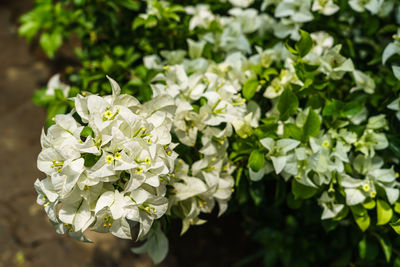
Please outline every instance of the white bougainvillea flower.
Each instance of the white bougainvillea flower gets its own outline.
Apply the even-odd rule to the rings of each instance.
[[[350,92],[359,91],[357,90],[362,90],[366,93],[371,94],[373,94],[375,90],[375,83],[373,79],[369,76],[362,72],[358,70],[354,70],[353,72],[353,76],[356,83],[356,86],[351,89]]]
[[[383,161],[380,157],[369,158],[359,154],[355,159],[353,165],[356,171],[360,174],[363,179],[356,179],[344,174],[340,180],[341,185],[345,188],[346,198],[346,204],[350,206],[362,203],[369,198],[376,198],[377,193],[376,187],[382,188],[386,194],[388,201],[392,204],[398,199],[399,195],[398,183],[396,181],[396,176],[393,169],[382,169]]]
[[[273,29],[274,35],[279,38],[282,39],[288,37],[289,35],[291,39],[295,40],[299,40],[300,36],[299,31],[301,24],[302,23],[296,22],[290,19],[282,18],[275,26]]]
[[[339,10],[339,6],[335,4],[333,0],[314,0],[313,3],[312,7],[312,11],[317,11],[322,14],[327,16],[331,15],[335,13]]]
[[[267,155],[271,160],[273,164],[276,174],[279,174],[284,168],[287,162],[288,158],[289,158],[288,153],[289,152],[296,148],[300,143],[299,141],[291,139],[286,139],[288,138],[278,140],[276,141],[271,138],[265,138],[261,140],[260,141],[260,142],[264,147],[268,149],[268,151]]]
[[[46,95],[55,95],[55,91],[56,89],[61,90],[64,96],[67,98],[70,90],[70,86],[61,82],[60,79],[60,74],[54,74],[49,80],[47,84]]]
[[[387,107],[388,109],[392,110],[397,111],[396,114],[397,119],[400,120],[400,97],[396,99],[390,103]]]
[[[389,43],[384,50],[382,56],[382,63],[385,64],[389,58],[393,56],[393,55],[400,54],[400,43],[399,39],[400,33],[400,29],[398,29],[397,32],[397,34],[393,36],[396,38],[394,42]]]
[[[291,83],[296,83],[298,80],[296,74],[286,69],[282,69],[281,72],[278,77],[274,78],[271,83],[267,88],[265,92],[264,93],[264,97],[272,99],[277,97],[281,95],[285,88]]]
[[[351,72],[355,71],[353,63],[351,59],[347,59],[341,55],[340,56],[341,45],[337,45],[327,51],[320,59],[320,67],[321,71],[327,75],[332,79],[336,80],[341,79],[346,72]]]
[[[310,21],[313,19],[313,15],[310,11],[311,5],[311,1],[309,0],[283,0],[278,4],[275,10],[275,17],[290,17],[291,20],[295,22],[305,22]]]
[[[192,15],[192,17],[189,23],[189,30],[193,30],[197,27],[207,28],[214,19],[215,21],[215,17],[210,10],[208,5],[198,5],[194,7],[190,6],[186,7],[186,13],[190,15]]]
[[[55,190],[50,180],[50,178],[46,178],[42,180],[37,179],[34,184],[35,189],[38,195],[37,200],[38,205],[43,205],[46,212],[50,220],[54,222],[58,222],[58,221],[56,213],[56,207],[58,203],[58,200],[59,196]]]
[[[383,2],[384,1],[378,0],[350,0],[349,3],[350,7],[354,10],[358,12],[363,12],[366,10],[370,11],[373,14],[377,14]]]
[[[384,189],[388,198],[389,202],[393,204],[398,198],[399,194],[398,186],[398,182],[396,182],[396,175],[393,168],[389,169],[381,169],[385,162],[379,157],[366,157],[362,155],[358,155],[354,160],[353,165],[356,171],[361,175],[366,177],[366,179],[370,179],[375,185]]]
[[[336,203],[335,198],[332,196],[327,192],[323,192],[321,196],[318,200],[319,204],[323,207],[323,211],[321,217],[322,220],[334,218],[335,217],[344,209],[345,205]]]
[[[255,0],[229,0],[230,3],[234,6],[240,7],[241,8],[245,8],[251,5],[254,1]]]
[[[389,144],[387,139],[384,133],[377,133],[372,129],[366,129],[363,133],[363,134],[354,144],[356,148],[356,150],[362,152],[364,155],[372,157],[375,155],[375,150],[382,150],[388,147]]]

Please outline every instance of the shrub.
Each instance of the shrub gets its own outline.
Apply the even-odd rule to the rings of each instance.
[[[203,214],[212,212],[217,204],[219,216],[226,211],[241,213],[243,226],[260,245],[259,249],[237,264],[247,264],[262,256],[265,265],[306,266],[325,263],[332,265],[399,265],[400,204],[398,175],[400,150],[400,100],[398,96],[400,73],[400,5],[395,0],[298,0],[160,1],[108,0],[37,0],[34,9],[21,17],[20,34],[29,40],[36,39],[49,57],[54,58],[65,41],[75,46],[75,63],[50,80],[47,87],[36,92],[33,101],[47,109],[47,133],[42,133],[42,150],[37,166],[47,177],[34,183],[39,195],[38,203],[43,205],[57,231],[88,242],[83,233],[86,229],[147,241],[133,251],[139,253],[148,252],[155,262],[161,262],[168,250],[167,230],[170,223],[182,222],[182,234],[191,226],[204,223]],[[62,76],[69,85],[60,81]]]

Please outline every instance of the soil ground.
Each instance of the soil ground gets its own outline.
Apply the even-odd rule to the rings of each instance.
[[[132,266],[143,267],[152,266],[152,262],[147,255],[135,255],[129,251],[134,241],[119,240],[110,235],[90,234],[93,244],[81,243],[65,236],[58,235],[50,224],[42,208],[36,204],[36,194],[33,187],[34,180],[43,176],[36,168],[36,159],[40,149],[39,138],[45,119],[45,111],[34,105],[31,100],[34,90],[45,85],[50,76],[61,68],[49,61],[37,45],[28,45],[24,39],[17,37],[18,17],[32,8],[33,0],[0,0],[0,169],[0,267],[19,266],[45,267],[82,266]],[[203,226],[194,228],[182,237],[179,237],[179,228],[173,229],[170,234],[170,252],[167,258],[160,266],[230,266],[244,255],[251,246],[246,238],[240,225],[240,219],[231,215]]]

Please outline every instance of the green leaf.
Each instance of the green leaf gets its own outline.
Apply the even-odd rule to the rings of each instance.
[[[257,206],[261,204],[263,200],[265,194],[264,185],[263,183],[252,183],[250,186],[249,191],[250,195],[253,200],[255,205]]]
[[[155,15],[151,15],[146,19],[144,24],[145,28],[151,28],[155,27],[158,23],[157,17],[153,16]]]
[[[139,1],[131,0],[114,0],[115,3],[128,9],[134,10],[138,10],[140,8],[140,4]]]
[[[299,105],[299,102],[297,96],[288,88],[286,88],[282,94],[280,96],[278,102],[278,110],[280,113],[280,120],[285,121],[292,115],[296,113]]]
[[[152,259],[155,264],[158,264],[165,259],[169,249],[168,240],[163,231],[161,230],[160,223],[156,223],[151,229],[148,235],[147,234],[147,239],[145,243],[139,247],[134,248],[130,249],[135,253],[143,253],[147,252]]]
[[[285,46],[287,50],[291,53],[295,55],[298,55],[298,53],[297,49],[293,47],[289,44],[289,40],[288,39],[285,43]]]
[[[33,38],[39,30],[41,25],[36,21],[28,21],[24,23],[23,23],[18,30],[18,34],[21,36],[25,36],[29,42]]]
[[[249,160],[249,165],[252,170],[256,172],[257,172],[263,168],[265,163],[265,157],[263,153],[262,153],[258,150],[253,150],[250,155]]]
[[[391,134],[387,134],[387,138],[389,142],[389,147],[397,157],[400,157],[400,138],[399,138],[395,135]],[[398,213],[400,213],[400,205],[398,210]],[[399,206],[400,204],[400,203],[398,204]],[[396,209],[395,211],[397,212]]]
[[[357,114],[362,110],[365,105],[364,106],[364,101],[360,101],[356,100],[358,101],[352,101],[344,104],[343,109],[340,115],[343,117],[356,115]]]
[[[54,124],[54,119],[55,115],[60,114],[65,114],[67,110],[67,106],[66,102],[65,104],[57,102],[52,102],[52,103],[47,110],[46,127],[48,127],[53,124]]]
[[[365,261],[372,261],[376,259],[379,253],[379,248],[376,241],[370,238],[368,238],[365,234],[362,240],[361,239],[358,245],[360,257],[362,259]]]
[[[368,202],[362,203],[363,207],[367,209],[371,209],[375,208],[376,204],[376,203],[374,199],[370,199]]]
[[[359,243],[359,254],[361,259],[365,259],[367,250],[367,244],[365,236],[364,237]]]
[[[295,180],[293,178],[292,183],[292,192],[296,199],[306,199],[310,198],[316,194],[317,193],[317,189],[312,187],[309,187],[299,183]]]
[[[243,88],[243,96],[248,100],[252,98],[255,94],[258,87],[259,83],[257,79],[250,79],[245,82]]]
[[[284,137],[287,138],[292,138],[300,141],[302,139],[303,133],[302,129],[297,126],[296,124],[292,123],[288,123],[284,125]]]
[[[82,154],[82,158],[84,159],[84,166],[86,167],[90,167],[94,166],[99,159],[100,159],[101,155],[96,155],[87,153],[83,153],[85,154]]]
[[[377,201],[377,225],[383,225],[388,223],[392,217],[393,215],[393,211],[389,204],[386,201],[379,199]]]
[[[399,218],[396,222],[390,223],[390,225],[396,233],[400,235],[400,220]]]
[[[56,99],[62,101],[66,100],[66,98],[62,90],[60,89],[55,89],[54,94]]]
[[[368,228],[370,224],[370,218],[368,214],[367,210],[360,205],[356,205],[358,206],[351,206],[351,210],[353,214],[354,219],[359,227],[362,231],[366,231]]]
[[[269,68],[265,70],[262,75],[263,78],[268,81],[270,80],[270,76],[274,75],[278,75],[278,71],[274,68]]]
[[[75,0],[73,1],[76,6],[81,6],[85,4],[85,0]]]
[[[381,236],[376,233],[374,235],[378,240],[383,250],[385,257],[386,261],[389,262],[390,262],[391,254],[392,250],[390,240],[387,239],[389,238],[385,238]]]
[[[311,136],[313,137],[317,136],[320,130],[321,125],[321,121],[318,114],[312,109],[310,109],[305,123],[303,127],[303,141],[307,141]]]
[[[47,33],[49,32],[45,32],[41,35],[40,40],[40,44],[44,51],[45,51],[49,58],[53,58],[54,56],[55,51],[62,45],[62,37],[61,33],[57,32]]]
[[[395,202],[394,209],[394,210],[396,213],[400,213],[400,203],[399,202]]]
[[[334,99],[331,100],[333,101],[327,101],[322,113],[323,116],[339,116],[340,113],[344,106],[344,103],[338,100]]]
[[[394,261],[394,262],[393,266],[396,267],[400,267],[400,257],[398,256]]]
[[[132,23],[132,29],[135,30],[139,27],[145,24],[146,22],[146,20],[144,18],[140,17],[136,17]]]
[[[90,136],[94,137],[94,133],[92,129],[93,128],[88,127],[90,126],[85,126],[82,130],[80,134],[80,136],[86,137]]]
[[[47,95],[46,93],[46,89],[42,89],[34,92],[33,99],[32,99],[34,103],[35,104],[39,106],[45,106],[50,103],[54,101],[55,98],[54,95]]]
[[[300,29],[301,38],[300,39],[295,45],[296,50],[297,50],[300,57],[303,57],[309,53],[313,46],[313,42],[311,37],[309,33]]]
[[[302,202],[304,202],[300,199],[296,199],[292,193],[289,193],[286,198],[286,202],[289,208],[293,209],[297,209],[301,207],[302,206]]]

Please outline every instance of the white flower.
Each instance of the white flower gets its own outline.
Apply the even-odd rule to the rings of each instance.
[[[275,36],[281,39],[286,38],[287,36],[291,36],[289,37],[294,40],[298,40],[300,38],[299,31],[301,24],[292,20],[284,18],[282,18],[275,26],[273,29],[274,33]]]
[[[382,56],[382,63],[385,64],[388,59],[392,56],[396,54],[400,54],[400,38],[400,27],[397,31],[397,34],[393,35],[394,41],[388,44],[384,50]]]
[[[313,40],[315,43],[311,51],[311,52],[316,54],[316,55],[320,56],[327,50],[333,46],[334,42],[333,37],[328,34],[328,33],[322,31],[318,32],[310,33]]]
[[[336,80],[341,79],[346,72],[354,72],[354,67],[353,63],[351,59],[347,59],[341,55],[340,56],[341,45],[337,45],[327,51],[320,59],[320,70],[327,75],[332,79]]]
[[[314,0],[312,7],[312,11],[318,11],[318,12],[328,16],[333,14],[337,12],[339,10],[339,6],[334,3],[333,0]]]
[[[245,9],[235,8],[230,10],[229,9],[229,14],[232,15],[232,21],[234,21],[240,24],[243,33],[248,34],[257,31],[260,27],[262,22],[261,17],[258,16],[258,13],[256,9],[251,9],[253,8]]]
[[[374,130],[370,129],[366,129],[361,137],[354,144],[356,148],[357,151],[361,151],[365,156],[369,156],[373,157],[375,154],[375,150],[381,150],[387,148],[389,144],[387,139],[384,133],[376,133]]]
[[[285,138],[286,139],[280,139],[276,141],[271,138],[265,138],[261,140],[260,139],[261,144],[266,148],[268,149],[268,153],[267,155],[271,160],[273,164],[276,174],[279,174],[284,168],[290,156],[286,154],[291,151],[297,147],[300,143],[299,141]]]
[[[189,26],[189,30],[192,30],[196,28],[196,27],[200,27],[207,28],[211,22],[215,19],[215,17],[211,12],[208,5],[198,5],[194,7],[190,6],[186,8],[186,13],[192,15],[194,15],[193,16],[190,21]]]
[[[397,119],[400,120],[400,97],[396,99],[390,103],[387,107],[387,108],[392,110],[397,111],[396,114]]]
[[[291,70],[283,69],[282,68],[281,72],[278,77],[274,78],[270,84],[266,89],[266,90],[263,95],[267,98],[272,99],[273,99],[281,95],[285,88],[291,83],[297,83],[298,79],[295,73],[290,71]]]
[[[318,201],[319,203],[323,208],[324,209],[321,218],[321,220],[334,218],[336,216],[342,211],[345,205],[341,204],[335,203],[335,198],[331,196],[330,196],[328,192],[323,192],[321,196]]]
[[[70,86],[61,82],[60,79],[60,74],[56,74],[52,76],[48,82],[46,91],[46,95],[55,95],[55,90],[57,89],[61,90],[64,96],[67,98],[70,90]]]
[[[278,5],[275,10],[275,17],[290,17],[291,20],[295,22],[305,22],[310,21],[314,18],[313,17],[312,13],[310,12],[311,2],[310,0],[282,0]]]
[[[378,13],[381,6],[384,1],[385,0],[350,0],[349,3],[352,9],[358,12],[364,12],[365,10],[366,9],[372,13],[372,14],[376,14]]]
[[[240,8],[245,8],[252,4],[255,1],[253,0],[229,0],[229,1],[233,6],[242,7]]]
[[[373,94],[375,90],[375,83],[373,79],[369,76],[362,72],[358,70],[354,70],[353,72],[353,76],[356,83],[356,86],[351,89],[350,92],[359,91],[357,90],[362,90],[366,93],[371,94]]]
[[[372,158],[359,155],[354,160],[353,165],[355,169],[363,179],[355,179],[347,175],[343,175],[340,180],[341,185],[345,188],[346,198],[346,202],[348,206],[356,205],[363,202],[368,198],[375,198],[377,194],[376,186],[382,188],[386,194],[388,201],[392,204],[399,198],[399,189],[397,189],[396,177],[393,169],[382,169],[383,162],[381,158],[376,157]]]

